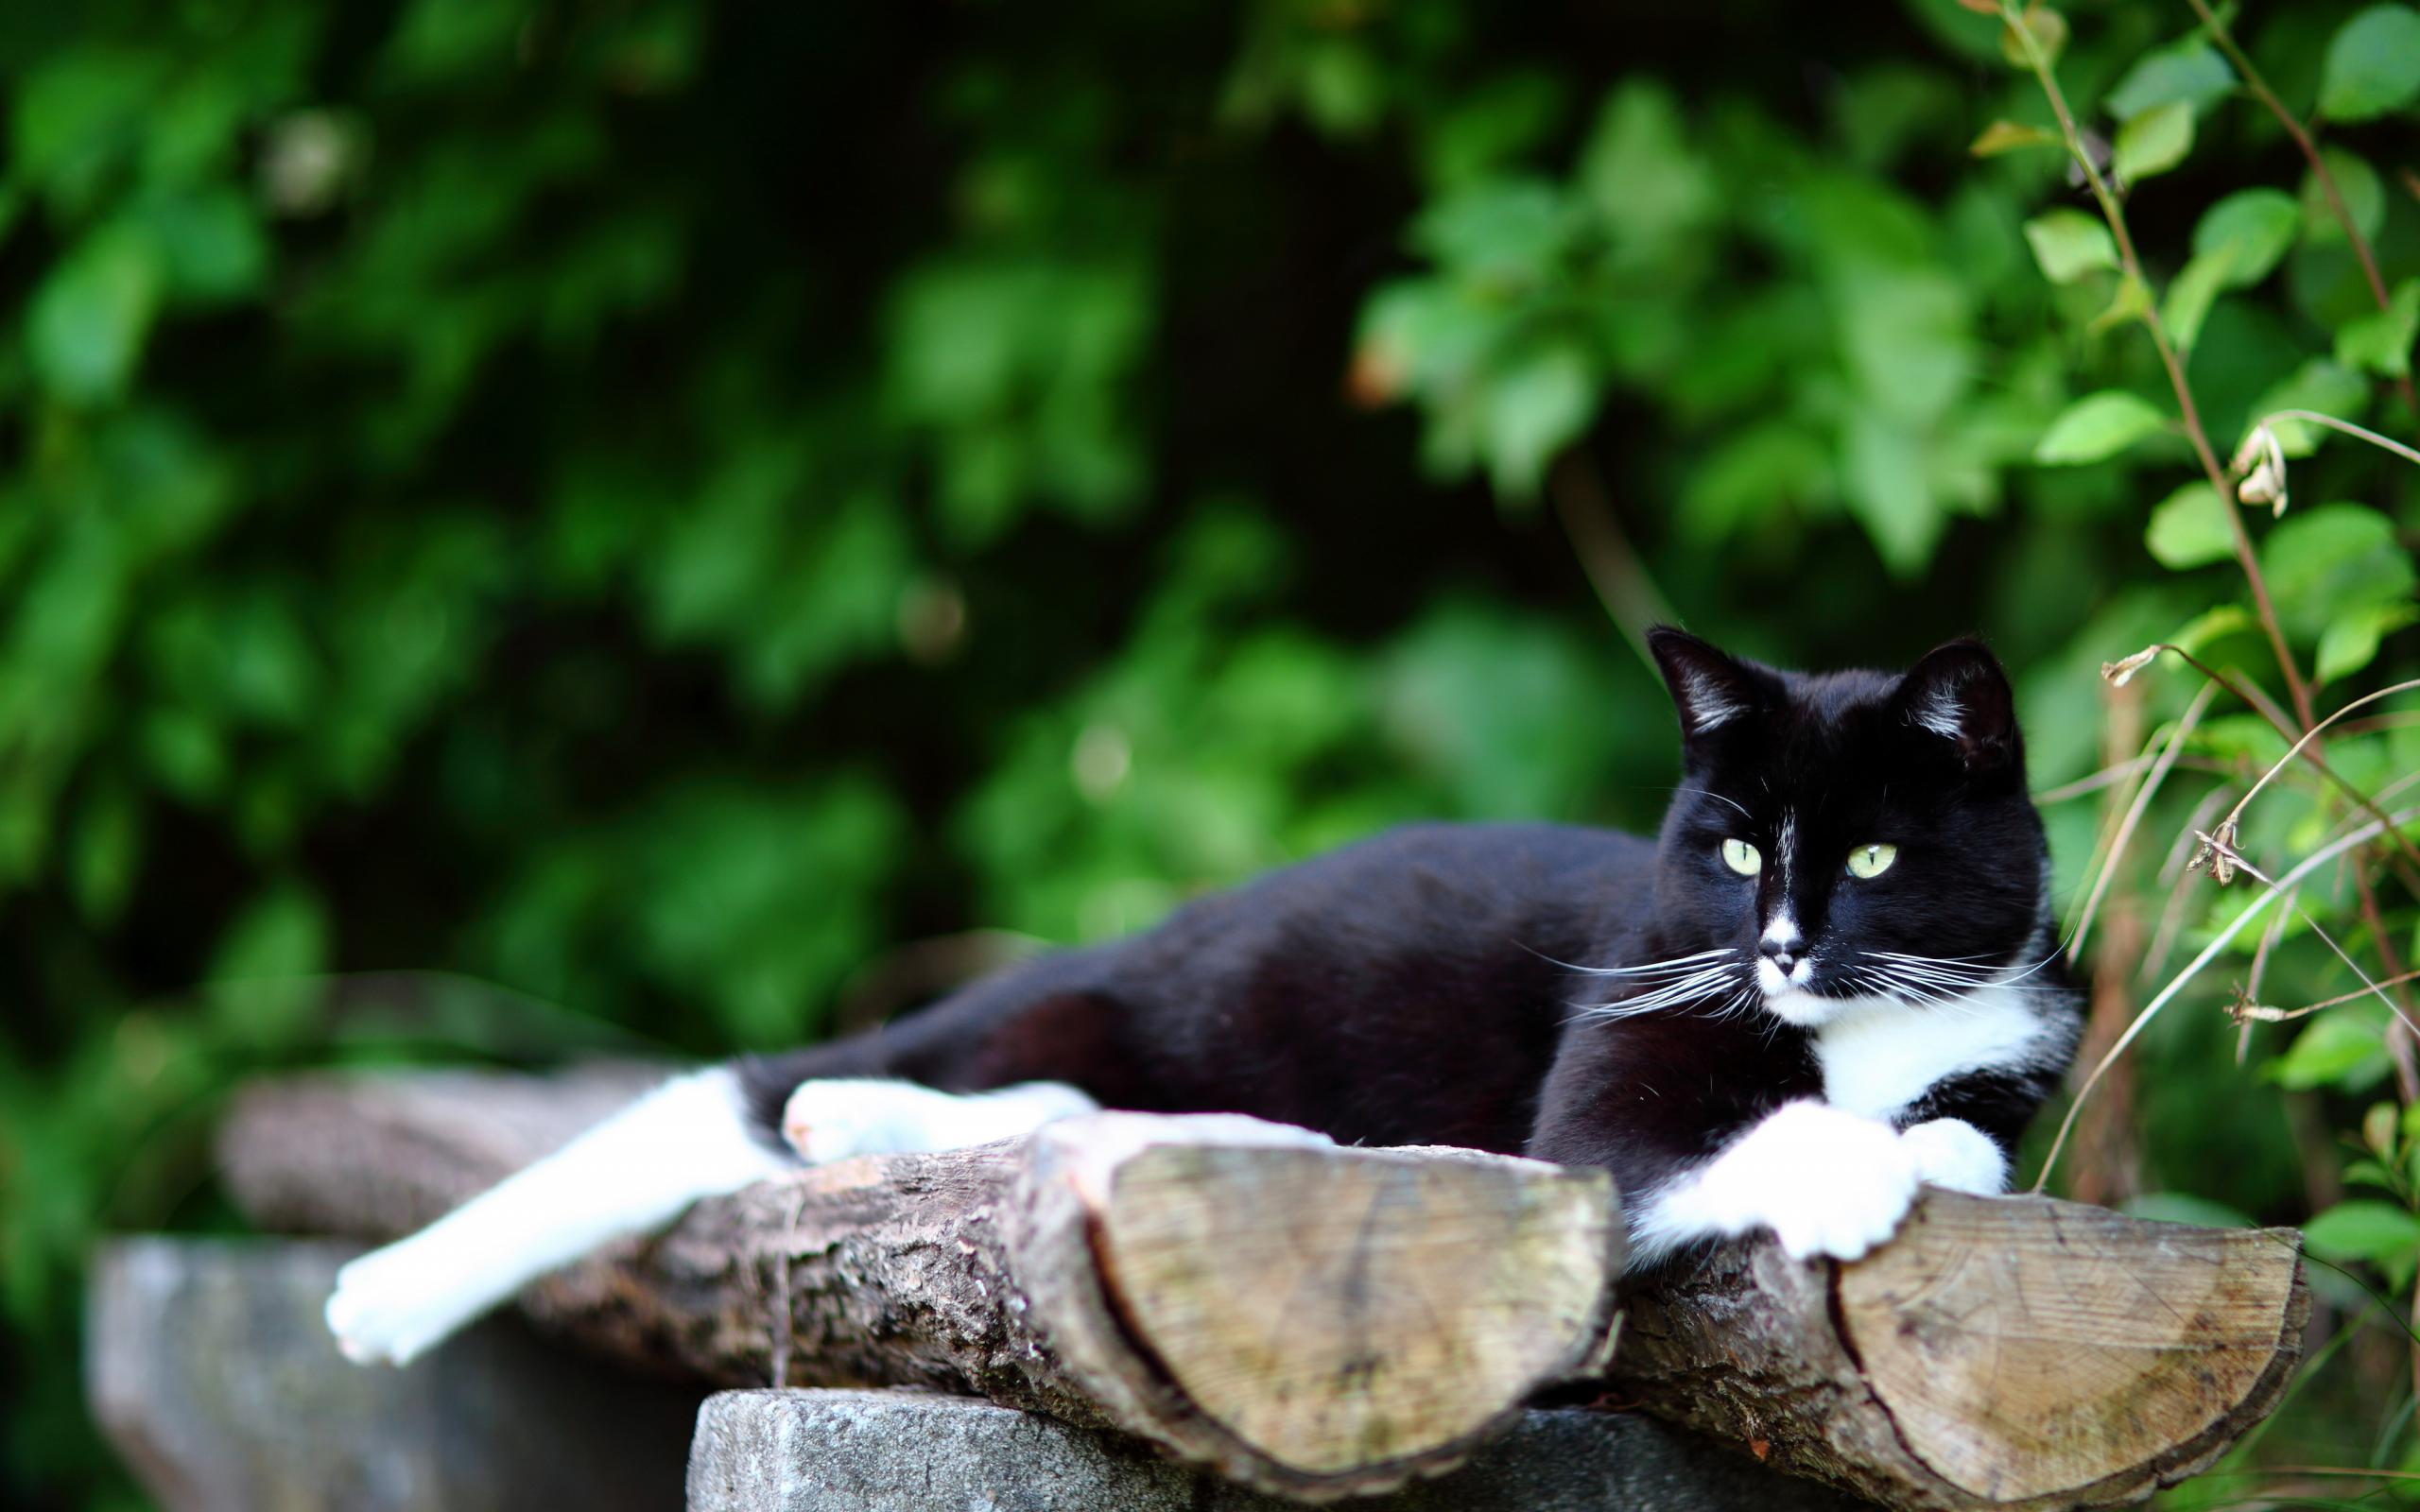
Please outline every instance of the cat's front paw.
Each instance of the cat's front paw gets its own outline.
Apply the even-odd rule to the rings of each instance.
[[[1856,1260],[1890,1238],[1911,1205],[1919,1181],[1916,1160],[1898,1134],[1886,1125],[1814,1102],[1786,1105],[1714,1160],[1697,1179],[1707,1216],[1720,1231],[1731,1235],[1767,1227],[1791,1257]]]
[[[2007,1189],[2008,1160],[1998,1145],[1974,1125],[1957,1118],[1941,1118],[1914,1125],[1900,1133],[1900,1143],[1913,1160],[1921,1182],[1980,1195],[1998,1195]]]
[[[341,1353],[353,1363],[405,1365],[455,1331],[467,1318],[458,1289],[440,1282],[433,1265],[406,1241],[358,1258],[338,1269],[336,1286],[325,1306],[325,1319]]]

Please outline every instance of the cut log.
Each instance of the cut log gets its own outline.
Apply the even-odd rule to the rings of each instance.
[[[1111,1114],[1052,1126],[1024,1145],[848,1161],[700,1206],[666,1236],[569,1269],[523,1298],[531,1315],[614,1354],[732,1384],[924,1385],[1130,1433],[1250,1485],[1305,1500],[1367,1493],[1455,1466],[1539,1386],[1604,1371],[1620,1242],[1605,1177],[1467,1152],[1348,1150],[1253,1120]],[[1632,1287],[1610,1395],[1748,1449],[1762,1460],[1908,1512],[2101,1505],[2137,1499],[2204,1466],[2275,1403],[2299,1355],[2308,1307],[2295,1235],[2156,1225],[2046,1198],[1982,1199],[1931,1192],[1893,1243],[1858,1264],[1790,1262],[1767,1241],[1737,1244]],[[645,1078],[599,1073],[550,1080],[449,1074],[375,1080],[302,1079],[252,1089],[225,1125],[221,1148],[237,1199],[265,1225],[384,1238],[424,1223],[603,1116]]]
[[[1618,1214],[1604,1174],[1463,1152],[1344,1150],[1305,1131],[1236,1117],[1102,1114],[1049,1126],[1024,1145],[846,1161],[700,1206],[668,1233],[541,1281],[523,1301],[531,1315],[616,1354],[730,1384],[919,1385],[969,1394],[1137,1435],[1244,1484],[1304,1500],[1367,1494],[1456,1467],[1542,1386],[1601,1368],[1621,1251]],[[614,1072],[554,1082],[455,1074],[372,1081],[303,1080],[253,1089],[222,1127],[222,1157],[238,1202],[267,1226],[385,1239],[411,1229],[563,1142],[645,1085],[646,1077]]]
[[[1793,1263],[1771,1245],[1735,1246],[1631,1298],[1614,1384],[1660,1415],[1725,1438],[1757,1444],[1768,1461],[1902,1508],[1968,1509],[2100,1505],[2138,1500],[2204,1468],[2276,1404],[2300,1356],[2309,1303],[2292,1230],[2218,1230],[2130,1219],[2104,1210],[2041,1197],[1982,1198],[1932,1191],[1892,1244],[1852,1265]]]

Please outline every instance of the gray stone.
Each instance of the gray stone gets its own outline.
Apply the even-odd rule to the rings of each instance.
[[[505,1512],[562,1505],[593,1512],[660,1512],[676,1504],[700,1389],[648,1381],[539,1339],[515,1318],[491,1319],[405,1369],[357,1367],[337,1355],[320,1315],[336,1270],[357,1247],[336,1243],[144,1238],[115,1241],[98,1255],[89,1292],[87,1387],[95,1417],[156,1501],[170,1512]]]
[[[1258,1495],[1167,1462],[1123,1441],[977,1400],[895,1391],[729,1391],[709,1399],[700,1416],[688,1477],[688,1512],[1284,1512],[1296,1504]],[[1362,1512],[1844,1512],[1860,1504],[1640,1416],[1559,1409],[1531,1411],[1460,1471],[1387,1495],[1336,1504]]]

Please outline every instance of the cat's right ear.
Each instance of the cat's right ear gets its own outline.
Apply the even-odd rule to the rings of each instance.
[[[1765,706],[1770,690],[1770,676],[1703,640],[1671,627],[1656,626],[1647,631],[1646,641],[1672,696],[1680,719],[1685,744],[1694,745],[1719,730],[1746,718]]]

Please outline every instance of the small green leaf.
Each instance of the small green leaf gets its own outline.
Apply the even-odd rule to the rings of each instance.
[[[2111,232],[2100,219],[2071,208],[2059,208],[2026,222],[2023,232],[2046,278],[2054,284],[2065,284],[2096,268],[2116,268],[2119,264]]]
[[[2339,329],[2335,341],[2335,358],[2342,366],[2367,370],[2388,378],[2409,377],[2414,335],[2420,333],[2420,279],[2407,279],[2393,292],[2387,308],[2355,320]]]
[[[2153,508],[2146,533],[2146,543],[2153,558],[2171,570],[2187,570],[2229,558],[2235,550],[2227,505],[2208,483],[2191,483],[2181,488]]]
[[[2254,628],[2256,623],[2247,609],[2236,604],[2224,604],[2204,611],[2169,639],[2188,653],[2200,654],[2204,646],[2225,636]]]
[[[2069,27],[2063,14],[2055,9],[2036,3],[2026,7],[2019,23],[2002,26],[2000,47],[2003,58],[2014,67],[2029,68],[2032,63],[2016,26],[2021,25],[2031,37],[2046,63],[2056,63],[2069,37]]]
[[[2336,1085],[2358,1092],[2377,1083],[2392,1069],[2383,1046],[2381,1026],[2374,1020],[2340,1007],[2311,1020],[2270,1073],[2286,1089],[2302,1091]]]
[[[2172,340],[2180,348],[2189,349],[2196,343],[2202,326],[2219,292],[2236,282],[2232,275],[2240,244],[2229,243],[2192,258],[2170,284],[2162,319]]]
[[[2420,14],[2404,5],[2380,4],[2357,13],[2339,29],[2325,55],[2319,103],[2322,113],[2339,122],[2365,121],[2408,104],[2420,93]]]
[[[2058,145],[2060,139],[2057,134],[2038,127],[2003,120],[1996,120],[1980,133],[1969,146],[1970,155],[1979,158],[1988,158],[2031,146]]]
[[[2120,390],[2103,390],[2078,400],[2055,419],[2034,450],[2034,461],[2045,464],[2067,465],[2096,462],[2117,455],[2138,441],[2168,427],[2169,420],[2162,412],[2136,395]]]
[[[2170,102],[2183,101],[2199,110],[2228,94],[2236,85],[2236,76],[2226,61],[2207,41],[2196,36],[2175,44],[2156,49],[2137,60],[2103,102],[2113,116],[2123,121]]]
[[[2332,1261],[2387,1263],[2404,1257],[2420,1245],[2420,1217],[2390,1204],[2366,1199],[2342,1202],[2313,1218],[2304,1230],[2306,1242],[2313,1253]]]
[[[163,293],[161,262],[149,239],[122,230],[105,229],[87,237],[48,271],[32,296],[26,327],[28,353],[36,375],[51,393],[72,404],[94,404],[122,393],[139,359]]]
[[[2133,183],[2169,170],[2184,160],[2192,146],[2194,130],[2192,106],[2186,100],[2175,100],[2129,118],[2119,129],[2115,139],[2113,163],[2120,181]]]
[[[2357,504],[2340,503],[2296,509],[2267,535],[2259,546],[2260,564],[2278,615],[2288,634],[2305,643],[2317,639],[2332,622],[2354,609],[2408,602],[2416,579],[2411,558],[2397,543],[2394,522],[2378,510]]]
[[[2192,250],[2198,259],[2232,246],[2236,252],[2228,273],[2228,286],[2251,286],[2264,278],[2290,249],[2302,225],[2302,208],[2293,198],[2275,188],[2246,189],[2225,197],[2204,213],[2192,232]]]
[[[2397,1121],[2397,1108],[2394,1103],[2382,1101],[2372,1106],[2365,1114],[2361,1125],[2363,1143],[2383,1160],[2392,1156],[2395,1140]]]
[[[1495,376],[1486,388],[1482,413],[1484,449],[1496,492],[1512,501],[1533,497],[1548,463],[1559,450],[1585,429],[1597,404],[1596,378],[1585,357],[1574,348],[1558,344]]]
[[[2353,609],[2330,621],[2320,637],[2317,653],[2317,681],[2324,684],[2361,670],[2375,660],[2383,637],[2420,619],[2420,610],[2407,604],[2373,604]]]

